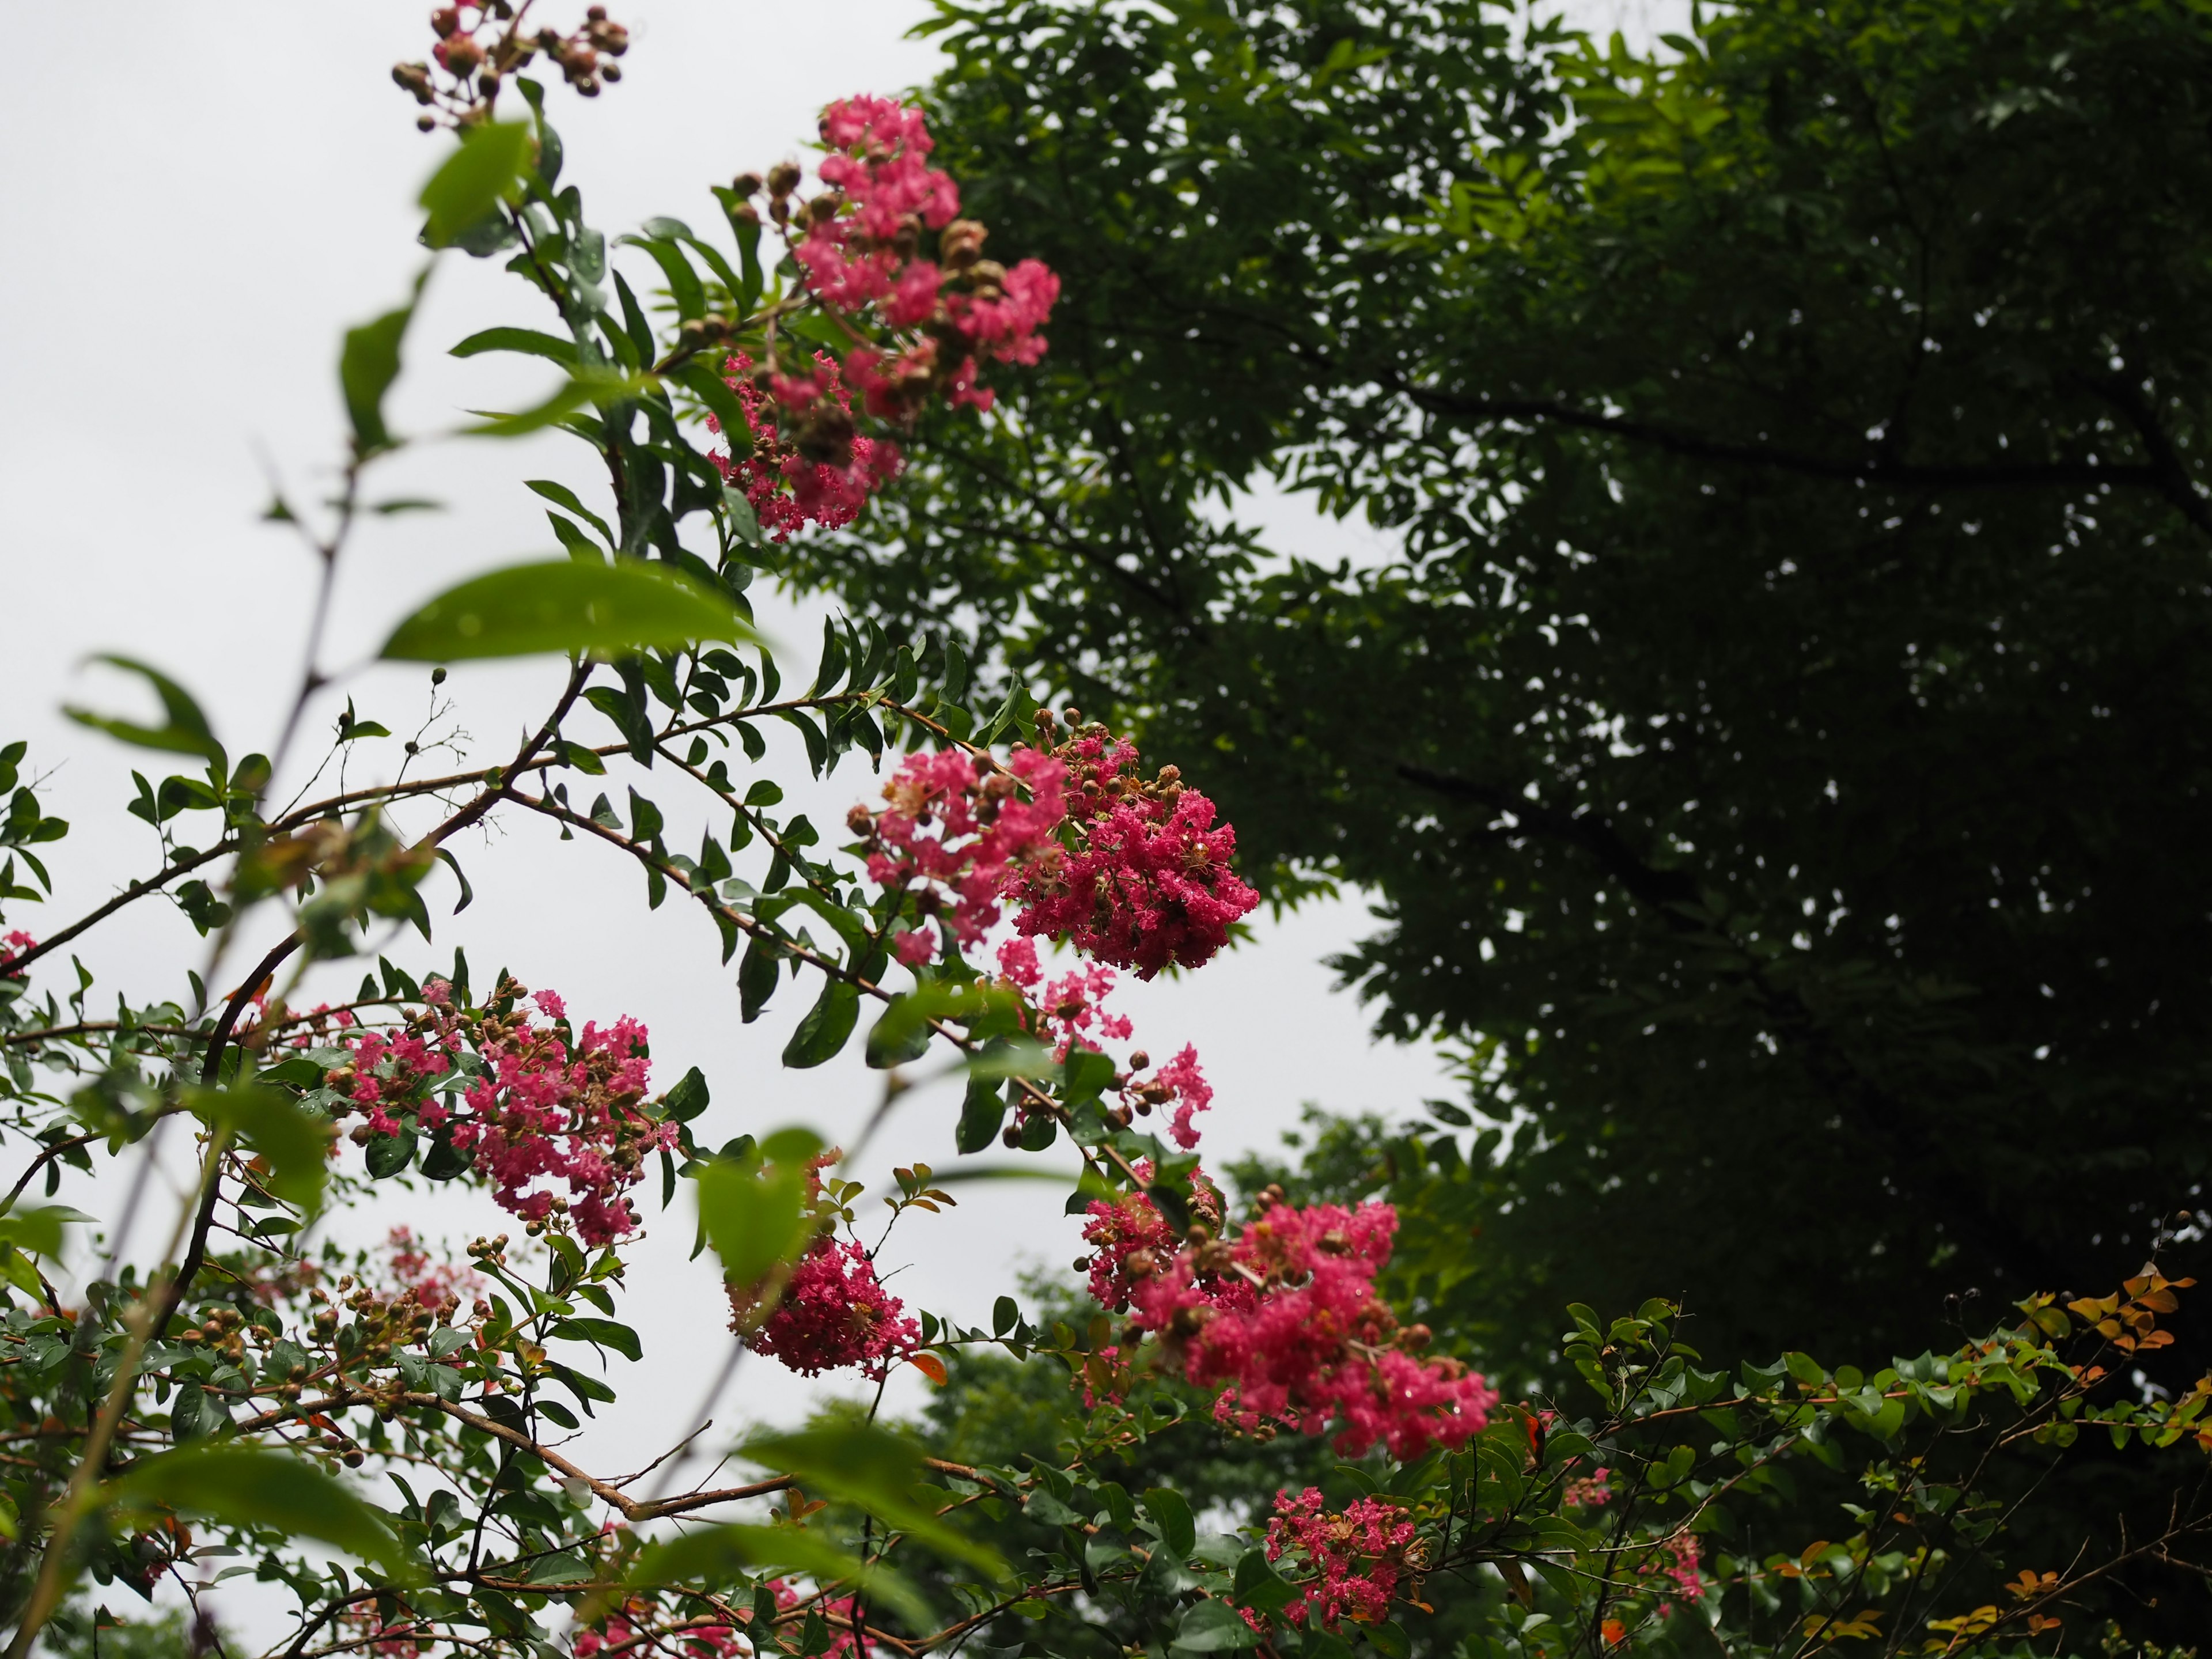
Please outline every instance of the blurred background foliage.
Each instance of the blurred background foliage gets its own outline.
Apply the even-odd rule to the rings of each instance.
[[[1340,965],[1392,1035],[1439,1035],[1464,1051],[1479,1151],[1334,1130],[1316,1182],[1382,1164],[1410,1222],[1401,1270],[1430,1316],[1510,1381],[1553,1377],[1559,1307],[1681,1296],[1715,1359],[1806,1346],[1911,1352],[2037,1287],[2083,1291],[2160,1256],[2191,1266],[2208,1151],[2207,571],[2212,509],[2203,491],[2212,27],[2198,4],[1905,0],[1717,7],[1649,58],[1470,3],[1070,5],[947,3],[933,27],[952,64],[927,92],[943,161],[1005,246],[1068,273],[1049,356],[1004,394],[994,423],[933,423],[901,489],[858,536],[788,549],[792,578],[888,617],[934,616],[966,629],[994,665],[1140,728],[1153,756],[1199,768],[1238,830],[1245,867],[1284,902],[1338,882],[1373,895],[1382,926]],[[1327,562],[1289,500],[1379,530],[1375,558]],[[2177,1372],[2209,1358],[2184,1328]]]

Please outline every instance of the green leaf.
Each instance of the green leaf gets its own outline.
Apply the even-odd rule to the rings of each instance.
[[[635,560],[604,566],[556,560],[508,567],[464,582],[420,609],[396,629],[380,653],[383,659],[439,662],[557,652],[612,655],[646,647],[672,648],[708,639],[744,641],[755,637],[728,598],[674,570]]]
[[[651,376],[626,374],[598,366],[579,366],[564,384],[540,403],[525,410],[507,413],[473,410],[483,417],[478,425],[460,428],[460,435],[499,438],[520,437],[550,427],[589,403],[604,409],[650,390],[657,384]]]
[[[382,414],[382,399],[398,374],[401,364],[400,349],[424,280],[418,276],[410,303],[349,331],[345,335],[339,365],[340,385],[352,428],[356,455],[364,455],[389,446],[392,441]]]
[[[474,333],[450,349],[449,356],[464,358],[495,351],[514,352],[541,357],[572,368],[577,363],[577,348],[573,341],[541,331],[513,326],[496,326]]]
[[[419,201],[428,215],[423,238],[433,248],[453,245],[463,233],[519,195],[525,169],[531,165],[534,143],[528,123],[489,123],[469,129],[459,148],[438,169],[422,188]]]
[[[66,707],[64,711],[71,720],[135,745],[161,750],[200,755],[214,762],[219,769],[226,764],[226,755],[196,701],[175,682],[148,664],[124,656],[103,653],[91,659],[140,676],[153,688],[162,705],[166,724],[157,728],[97,714],[76,707]]]
[[[328,1152],[336,1130],[330,1121],[302,1108],[289,1096],[274,1089],[249,1085],[228,1089],[193,1089],[185,1094],[185,1107],[217,1131],[227,1130],[270,1164],[271,1190],[282,1199],[311,1210],[319,1204],[328,1170]]]
[[[1172,1644],[1176,1649],[1197,1653],[1239,1650],[1257,1646],[1262,1638],[1228,1603],[1209,1598],[1196,1603],[1185,1613]]]
[[[665,1096],[664,1115],[669,1121],[684,1122],[695,1119],[706,1110],[710,1103],[708,1086],[700,1069],[693,1066]]]
[[[699,1171],[697,1180],[701,1223],[731,1282],[744,1286],[759,1285],[780,1264],[794,1260],[811,1241],[815,1228],[805,1206],[806,1177],[811,1159],[819,1152],[820,1142],[806,1131],[793,1129],[769,1138],[766,1160],[718,1158]]]
[[[1155,1488],[1146,1491],[1141,1500],[1146,1514],[1159,1528],[1163,1542],[1176,1558],[1188,1557],[1195,1547],[1195,1524],[1188,1502],[1182,1494],[1170,1489]]]
[[[58,1255],[64,1239],[63,1228],[66,1224],[91,1221],[94,1218],[67,1206],[42,1206],[0,1215],[0,1242],[29,1253],[52,1257]]]
[[[731,1524],[704,1528],[648,1546],[631,1569],[628,1582],[639,1588],[697,1581],[726,1587],[735,1573],[783,1569],[805,1572],[823,1585],[846,1582],[896,1611],[915,1629],[930,1629],[935,1622],[930,1607],[907,1580],[887,1569],[865,1563],[812,1533],[789,1527]]]
[[[587,508],[574,491],[553,480],[529,480],[525,483],[528,489],[574,514],[592,526],[611,546],[617,538],[605,520]]]
[[[379,1564],[396,1577],[410,1580],[416,1576],[412,1564],[380,1516],[346,1486],[303,1460],[286,1453],[228,1442],[182,1448],[139,1460],[126,1475],[101,1489],[106,1504],[127,1510],[156,1506],[205,1516],[226,1525],[266,1527],[296,1538],[311,1538]]]
[[[417,1137],[413,1130],[403,1127],[398,1133],[380,1135],[372,1138],[365,1148],[364,1164],[370,1176],[379,1180],[397,1176],[410,1166],[418,1146]]]
[[[844,1424],[833,1427],[758,1437],[740,1447],[738,1455],[799,1478],[805,1489],[839,1498],[863,1509],[939,1553],[966,1562],[1003,1581],[1006,1566],[994,1549],[961,1533],[934,1512],[934,1504],[943,1494],[923,1482],[921,1451],[903,1437],[878,1425]]]
[[[956,1149],[963,1154],[972,1154],[988,1149],[998,1138],[1007,1107],[998,1079],[970,1075],[956,1134]]]
[[[550,1335],[555,1338],[586,1341],[617,1351],[635,1363],[641,1358],[641,1346],[636,1334],[627,1327],[611,1320],[588,1316],[576,1316],[560,1321],[550,1328]]]
[[[1237,1604],[1265,1615],[1278,1612],[1293,1598],[1296,1591],[1273,1570],[1263,1548],[1255,1547],[1243,1554],[1235,1571],[1232,1594]]]
[[[787,1068],[805,1069],[822,1065],[840,1052],[856,1025],[860,993],[854,985],[840,979],[828,980],[817,1000],[799,1024],[782,1052],[782,1062]]]

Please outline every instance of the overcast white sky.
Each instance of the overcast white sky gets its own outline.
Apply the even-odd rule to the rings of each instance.
[[[124,0],[103,8],[12,8],[9,43],[24,64],[0,111],[9,172],[0,190],[0,589],[8,641],[0,742],[22,737],[73,836],[48,851],[61,891],[52,905],[16,907],[9,922],[41,934],[149,866],[150,834],[120,812],[137,755],[60,720],[63,700],[128,705],[134,688],[81,662],[92,651],[122,651],[177,672],[204,702],[234,755],[270,744],[292,684],[311,569],[297,544],[258,520],[272,475],[309,500],[326,485],[343,433],[333,369],[340,331],[399,301],[421,264],[413,194],[447,141],[420,137],[387,66],[424,50],[423,5],[392,0],[307,6],[228,0],[189,8]],[[579,1018],[635,1013],[652,1026],[659,1080],[699,1064],[714,1086],[708,1141],[798,1119],[842,1137],[874,1106],[879,1079],[851,1056],[809,1074],[781,1072],[776,1055],[806,997],[787,988],[768,1018],[744,1028],[710,927],[675,903],[648,915],[626,861],[521,824],[461,853],[478,895],[467,915],[440,922],[436,958],[463,943],[481,976],[504,962],[532,985],[560,988]],[[908,0],[823,0],[782,8],[731,0],[634,0],[614,9],[634,30],[624,82],[591,105],[556,90],[550,105],[593,222],[614,232],[655,212],[718,223],[707,185],[795,152],[828,98],[913,85],[933,72],[934,52],[902,36],[926,9]],[[1131,987],[1121,1000],[1155,1054],[1195,1041],[1218,1092],[1206,1143],[1213,1159],[1274,1143],[1305,1103],[1400,1115],[1449,1086],[1434,1053],[1370,1043],[1363,1014],[1319,963],[1368,927],[1363,906],[1348,901],[1260,927],[1258,941],[1174,986]],[[500,447],[427,446],[388,465],[380,493],[440,498],[451,510],[370,526],[347,556],[329,661],[362,661],[401,614],[465,574],[554,549],[528,477],[564,478],[592,501],[605,491],[572,440]],[[605,1468],[636,1468],[681,1430],[726,1343],[711,1272],[687,1262],[689,1217],[670,1217],[639,1250],[627,1308],[648,1350],[623,1385],[623,1424],[594,1431],[581,1455]],[[915,1218],[886,1257],[909,1300],[978,1322],[1022,1261],[1066,1264],[1077,1237],[1048,1188],[973,1189],[956,1215]],[[493,321],[544,325],[526,289],[495,267],[450,257],[436,269],[392,411],[400,430],[435,431],[466,406],[517,406],[547,375],[511,361],[446,359],[443,346]],[[143,904],[81,951],[107,995],[178,994],[202,947],[175,915]],[[451,684],[483,759],[505,751],[559,677],[544,662],[457,671]],[[917,1157],[947,1164],[957,1097],[942,1088],[910,1096],[863,1176]],[[313,718],[325,725],[344,695],[398,732],[421,706],[419,674],[374,667],[321,699]],[[389,1205],[381,1215],[457,1243],[505,1218],[449,1187]],[[790,1419],[815,1391],[769,1362],[749,1362],[720,1417]],[[856,763],[813,794],[821,823],[878,786]],[[1647,0],[1580,8],[1593,24],[1648,31]],[[811,622],[771,606],[769,625],[811,661]],[[409,935],[394,951],[419,969],[434,958]],[[167,1225],[141,1225],[132,1253],[155,1247]],[[335,997],[358,969],[315,982]]]

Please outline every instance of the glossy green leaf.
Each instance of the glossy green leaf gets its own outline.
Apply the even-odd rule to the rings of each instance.
[[[337,1131],[331,1121],[308,1110],[280,1090],[248,1085],[227,1089],[198,1089],[186,1091],[186,1107],[214,1128],[227,1129],[249,1149],[266,1159],[270,1170],[270,1188],[278,1197],[311,1209],[319,1203],[328,1170],[328,1151]]]
[[[29,1253],[52,1257],[59,1253],[64,1239],[64,1228],[67,1224],[90,1222],[94,1218],[67,1206],[38,1206],[0,1214],[0,1242]]]
[[[960,1532],[934,1511],[943,1494],[924,1483],[921,1453],[910,1441],[880,1426],[845,1423],[836,1426],[756,1437],[739,1449],[739,1456],[798,1478],[805,1489],[839,1498],[865,1510],[937,1553],[969,1564],[999,1579],[1006,1577],[1006,1565],[996,1551]]]
[[[433,248],[451,246],[468,229],[520,194],[525,170],[531,165],[535,143],[528,123],[487,123],[471,129],[457,150],[442,164],[424,185],[419,199],[428,216],[423,238]]]
[[[782,1052],[782,1062],[787,1067],[804,1070],[823,1064],[841,1051],[855,1026],[860,993],[847,981],[834,979],[827,981],[816,1003],[801,1019]]]
[[[689,1069],[665,1097],[664,1115],[670,1121],[684,1122],[695,1119],[706,1110],[710,1103],[709,1089],[701,1070],[695,1066]]]
[[[1258,1646],[1262,1638],[1228,1603],[1210,1598],[1195,1603],[1185,1613],[1173,1643],[1173,1649],[1195,1652],[1234,1651]]]
[[[536,405],[517,412],[471,411],[483,417],[478,424],[460,429],[460,435],[495,438],[520,437],[551,427],[590,403],[604,408],[651,390],[656,383],[649,375],[629,375],[593,365],[575,368],[564,384]]]
[[[357,454],[365,455],[389,446],[392,441],[383,416],[383,398],[400,371],[402,343],[421,293],[423,278],[418,277],[410,303],[346,331],[342,349],[338,374]]]
[[[665,567],[635,561],[597,566],[562,559],[510,567],[466,581],[422,607],[397,628],[380,653],[384,659],[437,662],[559,652],[611,655],[645,647],[672,648],[705,640],[749,641],[753,633],[726,596]]]
[[[126,1510],[160,1507],[204,1516],[227,1525],[264,1527],[291,1536],[315,1540],[379,1565],[398,1577],[415,1577],[410,1562],[380,1516],[349,1488],[301,1458],[280,1451],[217,1442],[157,1454],[135,1462],[128,1474],[102,1489],[107,1504]]]
[[[465,358],[489,352],[510,352],[534,356],[572,368],[577,362],[577,350],[574,341],[534,330],[509,326],[497,326],[475,332],[451,348],[448,355]]]
[[[635,1331],[612,1320],[587,1316],[574,1316],[560,1321],[552,1327],[549,1334],[554,1338],[590,1342],[618,1352],[635,1363],[641,1358],[641,1345]]]
[[[1187,1557],[1194,1547],[1196,1537],[1194,1519],[1187,1498],[1181,1493],[1167,1488],[1153,1488],[1144,1492],[1142,1501],[1146,1513],[1159,1529],[1164,1545],[1177,1558]]]
[[[157,728],[100,714],[72,705],[63,711],[73,720],[140,747],[204,756],[221,768],[225,764],[225,753],[196,701],[180,685],[159,671],[135,659],[105,653],[91,659],[140,676],[152,687],[161,703],[166,723]]]
[[[726,1279],[738,1285],[757,1285],[781,1265],[795,1259],[814,1236],[813,1222],[806,1209],[807,1174],[811,1158],[819,1152],[820,1141],[804,1130],[787,1130],[772,1138],[758,1154],[747,1159],[718,1158],[700,1170],[696,1182],[702,1227],[723,1265]]]

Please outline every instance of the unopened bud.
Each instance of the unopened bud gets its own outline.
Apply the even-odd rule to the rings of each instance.
[[[1064,718],[1071,729],[1079,727],[1083,722],[1083,718],[1079,708],[1070,706],[1064,710]]]
[[[772,167],[767,178],[768,189],[773,198],[787,197],[797,187],[801,177],[800,169],[794,162],[784,161]]]
[[[1406,1349],[1417,1351],[1427,1346],[1432,1340],[1432,1332],[1427,1325],[1416,1323],[1400,1333],[1399,1344]]]
[[[865,805],[856,803],[848,811],[847,821],[848,829],[856,836],[866,836],[872,833],[873,823],[872,816]]]
[[[453,7],[442,7],[433,11],[430,19],[432,27],[441,39],[450,39],[459,28],[459,9]]]
[[[843,198],[837,193],[830,192],[816,198],[807,204],[806,215],[814,223],[823,224],[835,218],[843,205]]]
[[[760,222],[760,217],[757,210],[750,202],[742,201],[729,210],[728,216],[734,224],[750,228],[757,228]]]
[[[608,15],[606,9],[603,4],[593,3],[586,8],[586,17],[589,21],[604,21]]]
[[[483,62],[483,50],[471,36],[457,35],[442,42],[436,53],[443,65],[455,76],[466,76]]]
[[[607,63],[600,70],[601,77],[606,82],[611,83],[619,82],[623,77],[622,69],[617,64]]]
[[[1129,1057],[1128,1064],[1132,1072],[1142,1072],[1149,1067],[1150,1060],[1147,1051],[1139,1049],[1133,1052]]]
[[[1091,1266],[1091,1259],[1086,1255],[1080,1255],[1073,1259],[1072,1265],[1074,1271],[1078,1273],[1086,1273]]]
[[[1018,1149],[1020,1146],[1020,1134],[1017,1128],[1010,1126],[1002,1132],[1000,1138],[1003,1145],[1011,1149]]]
[[[763,185],[762,178],[757,173],[748,172],[738,175],[733,180],[731,187],[733,193],[741,198],[749,198],[759,192]]]

